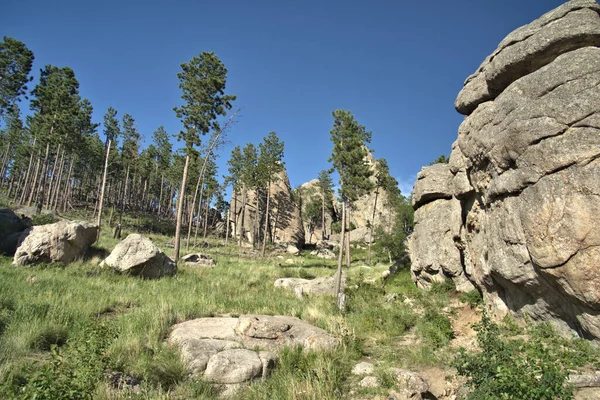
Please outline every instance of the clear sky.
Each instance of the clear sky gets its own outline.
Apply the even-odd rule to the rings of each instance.
[[[319,170],[327,168],[332,146],[329,137],[332,122],[331,111],[339,108],[351,110],[359,122],[373,132],[372,146],[376,158],[385,157],[404,194],[408,194],[419,169],[442,154],[448,155],[463,117],[454,110],[453,102],[464,81],[507,34],[562,3],[558,0],[454,0],[407,1],[393,0],[320,0],[291,1],[233,0],[228,1],[88,0],[3,0],[0,9],[0,34],[22,40],[35,53],[34,76],[46,64],[72,67],[80,83],[80,94],[89,99],[94,107],[94,121],[100,122],[109,105],[133,116],[147,145],[155,128],[161,125],[174,135],[181,127],[171,108],[181,103],[176,74],[181,63],[204,51],[214,51],[229,69],[227,91],[238,96],[237,106],[242,108],[242,115],[228,136],[231,144],[221,152],[221,174],[226,173],[225,164],[233,144],[257,143],[271,131],[276,131],[285,143],[285,160],[291,184],[295,187],[317,176]]]

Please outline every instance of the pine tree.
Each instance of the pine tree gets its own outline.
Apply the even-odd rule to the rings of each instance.
[[[182,71],[177,74],[184,104],[174,108],[177,117],[181,119],[183,128],[177,139],[184,141],[186,146],[186,155],[177,210],[174,258],[177,264],[179,256],[183,203],[190,159],[193,147],[200,145],[200,136],[219,129],[217,118],[226,115],[227,111],[232,108],[231,102],[235,100],[236,96],[225,94],[227,70],[223,64],[213,52],[203,52],[198,56],[194,57],[187,63],[181,64]]]
[[[318,187],[320,191],[322,203],[321,206],[321,218],[322,240],[325,240],[326,236],[325,218],[326,208],[326,204],[331,204],[333,200],[333,181],[331,177],[331,170],[321,170],[318,175]]]
[[[369,178],[373,173],[366,162],[367,152],[366,144],[371,141],[371,132],[357,122],[350,111],[337,110],[333,112],[334,125],[330,133],[333,144],[333,150],[330,159],[339,175],[339,194],[342,200],[342,228],[338,261],[337,278],[335,292],[336,296],[340,295],[345,229],[348,209],[354,201],[371,189],[372,184]]]
[[[25,44],[15,39],[4,36],[2,42],[0,42],[0,117],[10,110],[19,101],[20,97],[26,94],[27,90],[26,84],[34,78],[29,76],[34,58],[33,52],[27,48]]]
[[[283,156],[284,154],[284,142],[280,141],[275,132],[270,132],[267,137],[263,138],[263,142],[259,144],[259,154],[257,164],[258,185],[263,184],[266,188],[266,208],[264,220],[263,238],[261,254],[264,258],[267,237],[267,233],[269,225],[270,199],[270,193],[271,185],[279,179],[278,175],[284,168]],[[257,198],[258,200],[258,191]]]

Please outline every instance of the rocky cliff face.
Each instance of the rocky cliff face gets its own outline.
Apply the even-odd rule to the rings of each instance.
[[[271,184],[270,195],[270,221],[269,228],[275,243],[292,243],[298,245],[304,244],[305,238],[304,229],[300,215],[300,210],[297,204],[292,198],[292,192],[285,168],[279,175],[277,181]],[[264,226],[264,218],[259,217],[264,215],[266,195],[258,199],[258,203],[261,211],[257,220],[257,193],[250,189],[246,195],[246,204],[243,209],[244,194],[233,195],[230,203],[232,212],[232,231],[237,235],[242,234],[245,239],[251,243],[261,237]]]
[[[297,191],[300,198],[302,219],[305,232],[305,238],[307,243],[315,243],[323,238],[323,230],[320,223],[316,226],[312,226],[307,219],[307,207],[311,202],[315,202],[321,205],[322,195],[318,185],[319,183],[318,179],[314,179],[301,185]],[[332,231],[331,227],[333,222],[339,220],[336,213],[331,206],[326,204],[325,209],[325,237],[329,237]]]
[[[498,311],[510,311],[538,320],[552,321],[558,328],[587,337],[600,338],[600,47],[600,6],[594,0],[575,0],[566,3],[531,23],[512,32],[467,80],[456,101],[456,109],[467,116],[459,129],[458,139],[453,145],[449,163],[423,168],[414,187],[415,231],[409,242],[413,277],[418,285],[426,287],[432,282],[453,279],[460,290],[469,290],[475,285]]]

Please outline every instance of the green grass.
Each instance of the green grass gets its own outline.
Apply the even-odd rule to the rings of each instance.
[[[167,345],[165,340],[173,324],[195,318],[252,313],[295,316],[329,331],[341,340],[341,347],[331,352],[303,352],[298,349],[288,349],[281,353],[278,365],[268,380],[257,381],[239,393],[239,399],[347,399],[360,379],[350,374],[351,367],[366,357],[376,361],[376,374],[383,384],[381,389],[360,389],[358,393],[368,395],[386,395],[393,384],[387,370],[390,366],[414,368],[432,365],[448,365],[455,354],[446,346],[453,335],[445,308],[454,294],[451,285],[437,285],[429,292],[421,291],[412,283],[409,270],[405,268],[384,281],[379,277],[389,266],[382,263],[371,267],[364,266],[365,250],[353,251],[353,267],[343,269],[347,277],[347,310],[343,314],[339,312],[332,296],[297,299],[293,292],[275,288],[273,282],[280,277],[310,278],[333,275],[337,260],[323,260],[304,251],[300,258],[283,254],[283,261],[270,249],[263,259],[245,248],[241,254],[235,245],[223,246],[223,239],[210,239],[207,244],[188,252],[203,251],[216,259],[216,267],[211,269],[194,269],[181,266],[176,276],[155,280],[144,280],[110,271],[98,266],[120,240],[113,239],[110,227],[104,225],[100,241],[91,248],[84,260],[65,267],[57,264],[45,264],[27,268],[12,266],[10,258],[0,257],[0,398],[83,398],[106,399],[133,398],[150,399],[212,399],[218,395],[216,387],[187,375],[177,350]],[[119,371],[142,380],[141,391],[137,396],[111,390],[105,371]],[[171,257],[173,238],[155,234],[146,234]],[[409,347],[403,342],[407,335],[417,338]],[[294,264],[284,263],[287,258],[294,259]],[[182,254],[188,254],[183,241]],[[574,357],[573,364],[584,362]],[[387,301],[391,295],[397,295],[395,300]],[[128,227],[123,235],[134,232]],[[537,335],[546,335],[541,327]]]

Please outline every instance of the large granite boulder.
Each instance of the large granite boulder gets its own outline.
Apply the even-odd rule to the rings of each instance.
[[[274,287],[288,289],[297,293],[297,294],[317,296],[322,295],[334,295],[337,273],[328,277],[323,277],[311,279],[295,278],[280,278],[275,281]],[[346,279],[346,274],[342,274],[342,291],[344,287]]]
[[[593,0],[575,0],[566,3],[530,24],[511,33],[466,83],[456,102],[457,110],[468,115],[461,125],[447,166],[433,166],[438,170],[445,169],[434,189],[418,181],[415,185],[415,232],[410,240],[413,278],[419,285],[427,287],[432,281],[451,278],[466,291],[465,278],[483,292],[485,298],[501,313],[510,312],[537,320],[550,321],[559,329],[586,337],[600,338],[600,186],[600,21],[600,6]],[[433,173],[430,166],[420,174],[425,181]]]
[[[149,239],[138,234],[130,234],[114,248],[110,255],[99,265],[109,267],[119,272],[125,273],[150,279],[173,275],[176,273],[176,267],[174,262],[166,255]]]
[[[329,333],[294,317],[283,316],[243,315],[238,318],[227,317],[203,318],[188,321],[174,325],[167,341],[178,347],[183,361],[190,373],[197,376],[202,375],[208,381],[221,384],[238,384],[258,378],[265,378],[276,365],[277,357],[275,353],[284,348],[300,346],[306,350],[331,350],[338,346],[339,341]]]
[[[10,209],[0,209],[0,254],[11,256],[13,256],[15,252],[22,233],[26,227],[22,220]]]
[[[270,185],[270,229],[268,234],[272,236],[274,243],[291,243],[301,247],[305,242],[305,234],[299,206],[292,196],[292,191],[285,168],[278,176],[277,180]],[[254,189],[232,194],[231,202],[230,223],[232,234],[238,237],[241,235],[243,239],[251,243],[258,243],[262,238],[265,223],[263,210],[266,210],[266,196],[258,196]],[[257,204],[261,212],[257,214]]]
[[[57,223],[32,227],[23,232],[19,240],[18,247],[15,253],[13,265],[26,265],[47,262],[59,262],[67,264],[82,258],[89,246],[95,242],[97,237],[98,227],[89,223],[82,221],[68,221],[64,220]]]

